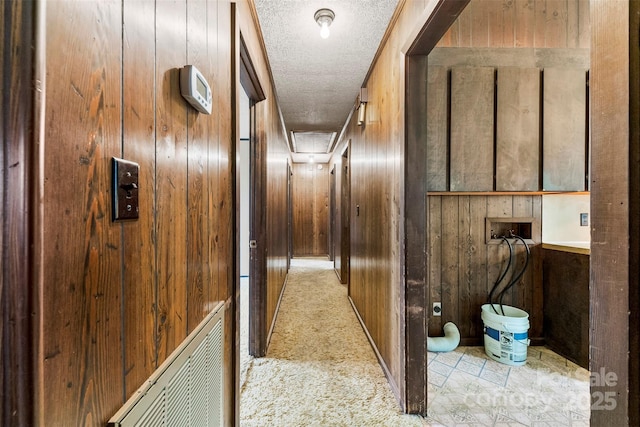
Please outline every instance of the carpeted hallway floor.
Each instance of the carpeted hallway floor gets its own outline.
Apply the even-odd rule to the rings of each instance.
[[[347,298],[346,287],[340,284],[329,261],[318,259],[294,259],[273,334],[267,357],[253,360],[247,353],[248,298],[247,279],[243,280],[241,287],[241,321],[240,426],[434,426],[564,426],[587,427],[589,423],[590,400],[589,391],[589,372],[544,347],[530,347],[526,366],[512,367],[487,359],[483,347],[461,347],[450,353],[429,353],[429,415],[426,419],[402,414],[372,350]]]
[[[269,348],[268,357],[257,359],[246,356],[246,336],[241,336],[241,380],[240,425],[246,426],[424,426],[421,417],[402,414],[373,352],[347,298],[346,286],[340,284],[329,261],[316,259],[294,259]],[[247,306],[241,308],[241,314],[247,317]],[[240,301],[247,301],[245,292]]]

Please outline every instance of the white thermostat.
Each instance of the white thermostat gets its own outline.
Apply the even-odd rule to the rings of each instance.
[[[212,104],[212,95],[209,85],[204,77],[194,65],[185,65],[180,71],[180,88],[182,96],[197,110],[205,114],[211,114]]]

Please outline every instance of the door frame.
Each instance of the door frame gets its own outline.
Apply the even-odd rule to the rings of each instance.
[[[250,250],[249,271],[249,337],[248,348],[249,354],[255,357],[265,356],[267,339],[266,316],[266,185],[266,143],[261,136],[259,116],[256,112],[256,104],[266,99],[255,68],[241,32],[239,32],[239,83],[249,97],[250,105],[250,196],[249,219]],[[239,243],[239,229],[235,240]]]
[[[428,327],[428,316],[427,297],[428,293],[426,249],[425,244],[427,218],[426,201],[426,147],[423,140],[427,130],[427,124],[423,114],[426,110],[427,56],[471,0],[451,1],[447,0],[429,2],[423,13],[422,25],[415,28],[408,38],[405,47],[401,50],[405,55],[405,68],[404,72],[405,90],[404,108],[405,118],[404,181],[401,205],[403,210],[402,237],[404,253],[401,259],[402,282],[401,295],[401,308],[404,313],[401,327],[405,332],[404,352],[405,392],[404,408],[406,412],[426,415],[428,387],[427,376],[427,355],[426,342]]]
[[[340,270],[338,273],[341,283],[347,285],[348,295],[350,290],[350,269],[351,229],[350,225],[351,213],[351,166],[350,162],[351,154],[351,141],[348,140],[341,154],[340,205],[341,224],[340,255]],[[359,208],[356,208],[356,214]]]

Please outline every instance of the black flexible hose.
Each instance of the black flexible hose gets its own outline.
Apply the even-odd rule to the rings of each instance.
[[[496,314],[499,314],[495,308],[493,302],[493,295],[495,291],[499,285],[504,279],[507,274],[512,263],[513,255],[513,249],[511,244],[506,236],[501,237],[508,246],[509,250],[509,260],[506,267],[504,271],[499,277],[492,288],[489,294],[489,303],[491,307]]]
[[[505,292],[509,289],[520,280],[527,268],[529,262],[530,256],[530,251],[529,247],[523,238],[519,236],[515,235],[513,237],[521,241],[525,247],[526,251],[526,258],[525,263],[522,269],[508,285],[503,289],[499,295],[499,303],[503,316],[504,314],[503,306],[502,302]]]

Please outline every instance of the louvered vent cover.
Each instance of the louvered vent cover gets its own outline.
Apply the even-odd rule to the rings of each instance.
[[[216,308],[172,354],[118,412],[109,422],[108,426],[147,426],[152,427],[165,426],[169,427],[184,426],[220,426],[223,422],[223,356],[224,306],[221,302]]]

